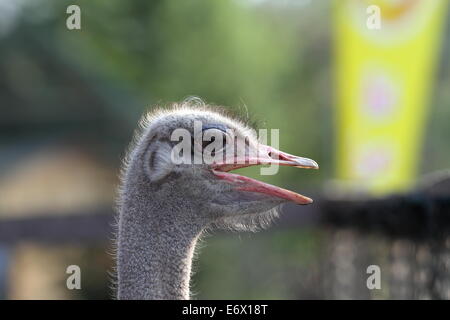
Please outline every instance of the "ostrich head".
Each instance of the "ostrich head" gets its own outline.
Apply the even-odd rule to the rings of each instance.
[[[258,142],[255,132],[243,122],[209,106],[194,106],[190,103],[181,103],[168,109],[156,111],[145,118],[128,155],[123,172],[119,206],[117,244],[118,298],[123,299],[188,299],[192,258],[196,241],[204,229],[215,226],[241,230],[253,230],[265,225],[276,215],[274,208],[285,202],[290,201],[300,204],[310,204],[312,200],[299,194],[230,172],[235,169],[255,165],[282,165],[317,169],[318,165],[312,160],[294,156]]]
[[[141,189],[144,185],[148,198],[165,199],[178,205],[195,208],[196,216],[188,219],[198,219],[202,223],[236,229],[254,229],[270,221],[276,214],[275,207],[289,201],[302,205],[312,203],[311,199],[302,195],[243,176],[229,172],[235,169],[256,165],[279,165],[318,169],[318,165],[313,160],[288,154],[259,142],[255,131],[240,120],[225,113],[216,107],[207,106],[193,107],[188,103],[176,104],[168,110],[159,110],[147,116],[144,120],[143,130],[131,155],[131,164],[129,172],[132,177],[128,180]],[[181,145],[188,148],[181,149]],[[187,217],[175,217],[181,219]]]

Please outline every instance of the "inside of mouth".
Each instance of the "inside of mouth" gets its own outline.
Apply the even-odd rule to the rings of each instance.
[[[263,178],[266,177],[258,173],[262,165],[256,165],[256,166],[237,168],[227,171],[219,170],[225,175],[238,177],[236,185],[238,190],[252,192],[262,193],[271,196],[293,202],[302,205],[309,204],[314,201],[310,198],[290,190],[282,188],[265,181],[263,180],[270,180],[270,178]],[[255,176],[258,178],[250,178]]]

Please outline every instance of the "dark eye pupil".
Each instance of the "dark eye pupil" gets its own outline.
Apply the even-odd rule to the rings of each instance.
[[[215,141],[215,137],[213,136],[210,141],[204,141],[202,142],[202,146],[203,150],[205,148],[210,144]]]
[[[203,141],[202,143],[202,147],[204,150],[207,146],[216,141],[216,137],[214,136],[212,136],[210,141]],[[214,151],[217,151],[220,149],[225,148],[226,146],[227,140],[225,135],[223,135],[222,138],[222,145],[217,147],[219,149]],[[214,152],[213,150],[213,154]]]

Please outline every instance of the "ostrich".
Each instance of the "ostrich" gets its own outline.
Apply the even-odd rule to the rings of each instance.
[[[312,160],[291,155],[258,142],[254,133],[243,121],[229,115],[222,108],[187,101],[171,105],[169,109],[160,109],[144,117],[140,132],[136,134],[125,161],[119,195],[116,245],[117,299],[190,299],[189,290],[192,260],[196,244],[204,230],[214,227],[230,228],[237,230],[254,230],[266,225],[277,215],[276,207],[288,201],[303,205],[313,202],[308,197],[240,175],[228,172],[234,169],[257,164],[275,164],[318,169],[318,165]],[[234,140],[245,139],[244,153],[239,156],[234,148],[222,160],[207,164],[174,163],[171,152],[178,142],[171,139],[174,130],[182,128],[193,134],[193,126],[200,121],[203,135],[207,131],[213,132],[215,138],[208,141],[194,141],[189,153],[194,153],[204,149],[211,143],[222,139],[225,143],[223,150],[230,148],[229,138],[232,134]],[[253,162],[249,161],[249,155],[256,151],[257,157]]]

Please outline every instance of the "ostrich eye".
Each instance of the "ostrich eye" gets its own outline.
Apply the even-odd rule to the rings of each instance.
[[[202,149],[205,149],[207,146],[215,141],[215,137],[213,137],[212,136],[211,141],[203,141],[202,144]]]
[[[202,149],[204,149],[209,145],[216,141],[217,136],[213,136],[212,135],[211,140],[203,141],[202,144]],[[221,146],[223,147],[219,149],[221,149],[226,147],[227,139],[225,134],[222,134],[221,136],[222,142]]]
[[[208,146],[213,143],[217,143],[217,139],[222,139],[221,144],[218,145],[221,147],[214,151],[217,151],[224,148],[225,148],[227,141],[227,135],[226,130],[228,129],[224,126],[220,124],[214,124],[212,125],[204,125],[202,129],[203,133],[202,150],[203,150]]]

